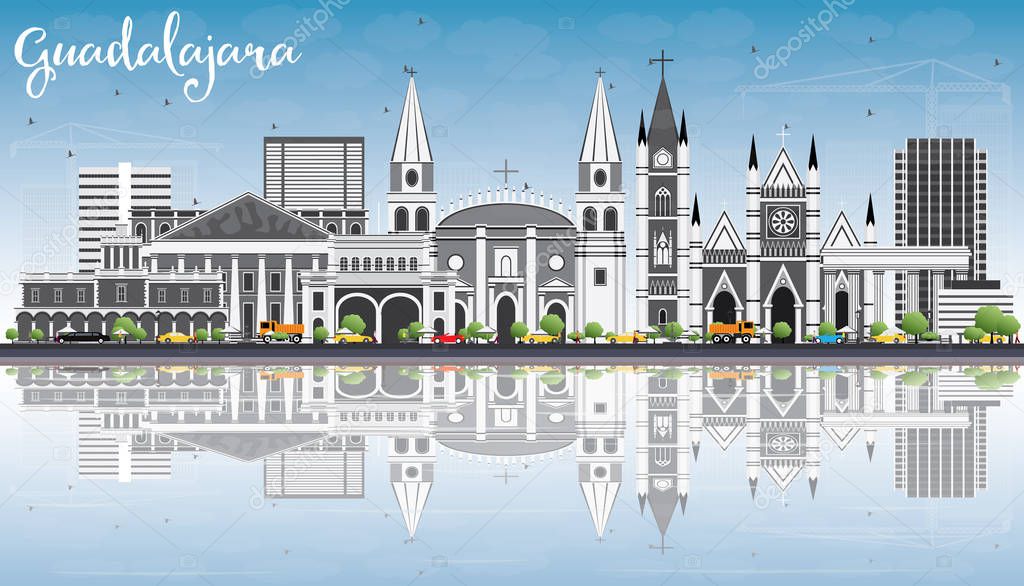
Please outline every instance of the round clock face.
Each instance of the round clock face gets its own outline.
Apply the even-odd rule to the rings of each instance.
[[[561,270],[564,266],[564,259],[562,256],[555,254],[550,257],[548,263],[549,269],[556,271]]]
[[[781,454],[795,452],[798,446],[798,441],[793,435],[776,435],[771,438],[769,442],[769,447],[773,452]]]
[[[664,152],[660,152],[655,155],[655,161],[656,165],[664,167],[665,166],[669,166],[671,162],[671,158],[670,155]]]
[[[779,208],[772,212],[769,217],[769,226],[773,234],[780,237],[792,236],[796,232],[797,224],[797,218],[793,211],[787,208]]]
[[[460,270],[464,265],[464,260],[460,255],[454,254],[449,257],[447,262],[448,266],[451,270]]]

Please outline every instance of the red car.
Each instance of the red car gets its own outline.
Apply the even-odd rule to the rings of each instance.
[[[461,344],[465,342],[464,336],[457,334],[437,334],[432,337],[431,342],[434,344]]]

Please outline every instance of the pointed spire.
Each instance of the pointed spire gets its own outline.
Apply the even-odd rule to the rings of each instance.
[[[610,514],[616,499],[620,484],[619,482],[581,482],[580,485],[598,537],[603,537]]]
[[[748,163],[748,169],[757,169],[758,165],[756,151],[756,147],[754,135],[752,135],[749,160]]]
[[[871,226],[875,226],[875,219],[873,205],[872,196],[869,192],[869,200],[867,210],[866,221],[866,225]]]
[[[756,498],[756,489],[758,480],[755,476],[754,478],[748,478],[749,488],[750,486],[750,491],[752,499]]]
[[[414,537],[433,482],[418,482],[399,481],[391,483],[399,504],[410,539]]]
[[[814,499],[816,493],[816,489],[818,480],[817,478],[809,478],[809,483],[810,491],[812,499]]]
[[[645,127],[645,119],[643,109],[641,112],[639,130],[638,141],[638,145],[645,144],[647,139],[647,135]]]
[[[869,462],[872,461],[875,447],[875,443],[873,442],[868,442],[866,445]]]
[[[638,499],[641,516],[644,512],[647,499],[646,494],[638,494]]]
[[[698,226],[701,224],[698,201],[698,197],[696,191],[695,193],[693,203],[693,208],[691,214],[691,225]],[[694,455],[696,459],[696,451]]]
[[[691,445],[691,450],[693,454],[694,460],[695,461],[697,461],[699,455],[700,447],[700,443],[698,442],[693,442]]]
[[[684,493],[679,495],[679,505],[681,514],[685,514],[685,511],[688,498],[688,494]]]
[[[679,132],[679,143],[688,145],[688,136],[685,118],[685,109],[681,113]]]
[[[428,163],[433,161],[426,132],[414,79],[411,75],[409,83],[393,152],[391,162],[418,163]]]
[[[816,151],[815,139],[813,135],[812,136],[808,167],[809,170],[814,169],[818,169],[818,163]]]
[[[656,147],[674,145],[678,143],[678,135],[668,90],[664,79],[662,79],[659,88],[647,138],[648,142]]]
[[[621,162],[620,154],[603,82],[599,77],[597,84],[579,162]]]

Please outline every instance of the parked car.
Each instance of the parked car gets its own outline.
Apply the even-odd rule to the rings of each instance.
[[[195,338],[193,336],[179,332],[168,332],[157,337],[156,341],[159,343],[191,343],[195,342]]]
[[[1001,344],[1006,343],[1006,339],[1003,335],[999,334],[987,334],[979,340],[979,343],[987,344],[992,343]]]
[[[83,332],[72,332],[58,333],[53,339],[60,344],[75,342],[91,342],[102,343],[110,341],[110,337],[100,332],[87,331]]]
[[[436,344],[461,344],[465,342],[464,336],[457,334],[435,334],[431,339],[431,343]]]
[[[376,343],[375,337],[352,333],[343,333],[334,335],[334,342],[339,344],[362,343]]]
[[[556,336],[550,335],[544,332],[532,332],[521,338],[522,343],[533,344],[550,344],[560,342],[560,336]]]
[[[607,335],[605,338],[607,342],[612,344],[619,343],[630,344],[641,343],[645,343],[648,339],[646,335],[635,330],[634,332],[614,335]]]
[[[846,341],[845,334],[839,333],[828,335],[822,335],[820,334],[814,337],[814,343],[833,344],[844,344]]]
[[[871,338],[876,342],[883,343],[894,343],[892,344],[906,343],[907,339],[905,334],[898,332],[888,332],[888,331]]]

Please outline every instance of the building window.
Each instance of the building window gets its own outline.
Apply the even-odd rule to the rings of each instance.
[[[654,216],[663,217],[671,216],[671,193],[666,187],[662,186],[656,192],[654,198]]]
[[[617,213],[614,207],[607,207],[604,213],[604,231],[617,231]]]
[[[82,304],[86,303],[86,288],[78,288],[76,291],[76,301],[78,304]]]
[[[424,206],[417,209],[415,216],[415,225],[416,231],[425,232],[429,230],[429,212]]]
[[[127,392],[123,391],[115,392],[115,399],[116,403],[122,405],[127,403]]]
[[[411,187],[415,187],[419,180],[419,175],[415,169],[410,169],[405,173],[405,178],[407,186]]]
[[[374,271],[383,271],[384,268],[383,261],[382,257],[376,257],[374,260]]]
[[[245,272],[242,276],[242,291],[250,293],[254,291],[254,274],[251,272]]]
[[[607,413],[607,403],[601,402],[594,404],[594,414],[603,414]]]
[[[332,222],[333,223],[328,223],[326,226],[326,230],[332,234],[336,234],[337,232],[337,226],[336,224]]]
[[[281,292],[281,272],[271,272],[270,275],[270,285],[269,290],[272,292]]]
[[[666,309],[660,309],[658,315],[658,325],[665,325],[668,321],[668,314]]]
[[[203,304],[212,304],[213,300],[212,288],[203,288]]]
[[[351,260],[351,270],[354,271],[359,271],[360,263],[360,261],[358,257],[352,257]]]
[[[395,259],[392,257],[388,257],[386,260],[386,270],[389,272],[393,272],[395,269]]]
[[[349,233],[353,235],[361,235],[362,231],[362,226],[359,224],[351,224],[350,227],[350,231]]]
[[[418,271],[418,259],[415,257],[413,257],[409,259],[409,270],[412,271]]]
[[[604,187],[607,181],[607,175],[606,171],[602,169],[598,169],[594,174],[594,182],[597,187]]]
[[[348,269],[348,260],[346,257],[342,257],[339,262],[339,270],[342,271],[347,271]]]
[[[54,303],[59,304],[63,302],[63,290],[58,288],[53,290],[54,296]]]
[[[509,255],[505,255],[500,259],[499,276],[505,277],[510,277],[514,275],[513,270],[513,265],[511,257]]]
[[[279,322],[281,321],[281,304],[276,302],[270,304],[270,312],[271,320]]]
[[[435,292],[433,298],[434,311],[440,311],[445,309],[445,292]]]
[[[395,212],[395,231],[401,232],[404,231],[408,231],[409,220],[408,215],[408,210],[404,207],[398,207]]]
[[[31,303],[38,304],[40,299],[40,293],[38,288],[32,288],[30,291],[30,297]]]
[[[607,283],[607,272],[605,268],[595,268],[594,273],[594,286],[605,286]]]
[[[157,303],[162,304],[166,303],[166,288],[158,288],[157,291]]]
[[[127,288],[126,284],[120,283],[116,284],[115,293],[115,303],[127,303]]]
[[[591,207],[586,207],[583,213],[583,227],[584,231],[597,231],[597,212],[595,208]]]
[[[362,269],[365,273],[370,271],[372,266],[371,263],[371,259],[368,257],[364,257],[362,263]]]
[[[324,308],[324,293],[319,291],[315,291],[312,295],[313,307],[314,311],[322,311]]]
[[[189,290],[184,288],[180,290],[180,303],[185,304],[189,303]]]
[[[403,256],[398,259],[398,271],[405,271],[406,269],[406,260]]]

